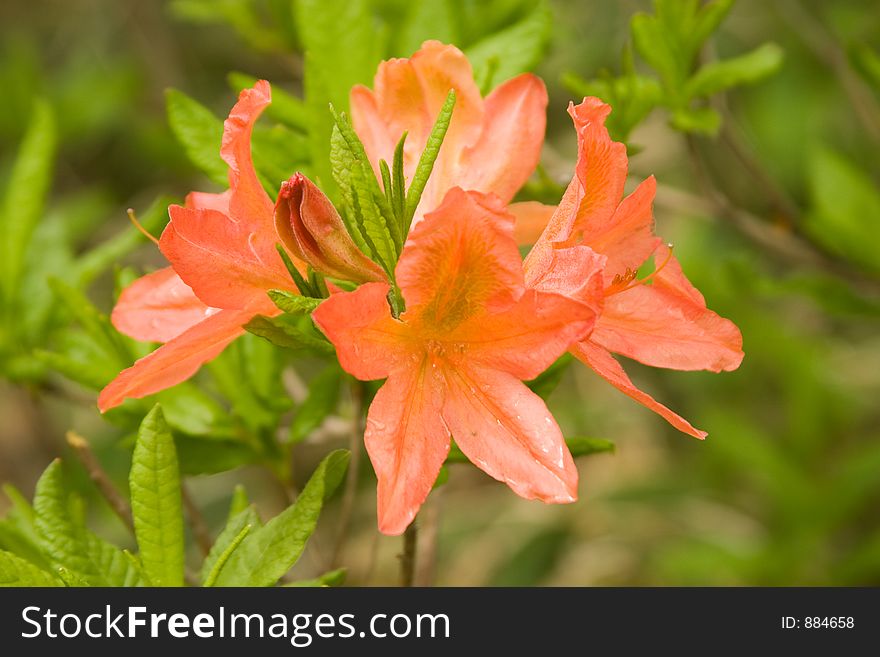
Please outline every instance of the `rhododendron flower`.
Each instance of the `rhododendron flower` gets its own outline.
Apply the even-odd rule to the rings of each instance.
[[[262,81],[243,91],[225,123],[220,155],[228,165],[230,189],[221,194],[191,192],[183,205],[169,207],[170,220],[159,241],[159,248],[172,265],[140,278],[123,291],[110,319],[119,331],[139,340],[165,343],[118,375],[101,393],[97,402],[102,412],[120,404],[128,397],[137,398],[152,394],[188,379],[206,362],[217,356],[230,342],[245,332],[242,326],[257,314],[272,315],[280,313],[265,293],[272,288],[296,289],[276,248],[278,239],[274,226],[274,205],[260,184],[252,164],[250,148],[251,129],[264,108],[270,103],[270,84]]]
[[[359,85],[352,90],[350,100],[354,128],[363,142],[375,172],[379,177],[379,159],[392,162],[395,146],[403,134],[407,132],[404,154],[404,174],[410,181],[434,123],[450,89],[456,92],[456,101],[450,124],[431,175],[413,219],[414,226],[425,213],[437,207],[449,189],[454,187],[494,194],[508,204],[538,165],[545,130],[547,98],[546,88],[540,78],[531,74],[520,75],[502,84],[483,99],[475,82],[471,65],[459,48],[428,40],[410,59],[390,59],[381,64],[375,77],[373,91]],[[509,209],[516,215],[519,211],[519,203]]]
[[[708,310],[701,294],[690,284],[669,248],[653,233],[652,204],[657,184],[651,176],[621,201],[628,167],[625,145],[612,141],[603,122],[612,109],[595,97],[569,109],[578,132],[579,150],[576,172],[559,205],[525,262],[527,284],[537,289],[569,294],[582,299],[583,291],[577,275],[561,270],[555,262],[555,249],[580,245],[606,257],[602,310],[591,334],[572,348],[571,352],[618,389],[657,413],[681,431],[702,439],[706,434],[634,386],[612,353],[620,354],[652,366],[683,370],[735,370],[743,358],[741,333],[733,323]],[[635,279],[637,269],[653,255],[656,272],[643,282]]]
[[[282,242],[289,252],[310,265],[316,270],[329,276],[355,282],[379,281],[387,280],[387,276],[379,265],[368,258],[357,246],[348,233],[340,216],[328,198],[304,175],[298,173],[289,180],[283,183],[275,209],[276,230]]]
[[[560,504],[577,499],[577,472],[558,426],[541,399],[520,382],[539,375],[574,342],[584,337],[594,324],[595,308],[555,293],[525,288],[522,263],[513,234],[513,219],[499,198],[453,188],[438,208],[412,229],[396,268],[396,278],[407,306],[398,320],[392,316],[387,299],[389,284],[368,282],[352,292],[334,294],[314,311],[314,320],[336,347],[341,367],[361,380],[388,378],[369,408],[364,442],[378,477],[378,511],[380,531],[389,534],[403,533],[431,489],[450,448],[450,435],[471,461],[522,496]],[[601,296],[601,257],[581,247],[554,251],[554,258],[580,266],[580,273],[594,288],[588,298]]]

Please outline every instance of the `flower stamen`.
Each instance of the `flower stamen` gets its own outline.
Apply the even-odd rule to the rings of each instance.
[[[668,242],[667,246],[668,252],[663,262],[652,272],[643,278],[634,280],[637,272],[633,271],[628,268],[623,275],[618,274],[613,279],[611,284],[605,294],[606,298],[629,290],[649,282],[664,269],[671,259],[673,254],[673,244]]]
[[[133,208],[129,208],[127,211],[127,215],[131,222],[137,229],[140,232],[151,241],[158,246],[159,244],[159,240],[147,231],[139,221]]]

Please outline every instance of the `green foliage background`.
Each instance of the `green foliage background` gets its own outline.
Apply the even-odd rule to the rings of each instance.
[[[166,439],[135,437],[154,400],[130,403],[100,419],[94,392],[147,348],[115,333],[105,318],[117,290],[137,274],[162,264],[154,248],[127,223],[125,208],[135,208],[148,231],[160,232],[168,202],[225,180],[214,143],[237,90],[258,76],[272,81],[274,102],[254,137],[256,165],[268,189],[300,168],[336,195],[330,157],[333,122],[327,103],[344,110],[350,85],[370,80],[380,58],[409,55],[428,36],[457,44],[468,54],[485,89],[524,70],[535,70],[548,84],[551,101],[543,166],[521,197],[554,202],[571,174],[577,144],[564,108],[586,94],[600,95],[615,106],[609,128],[630,147],[632,184],[653,173],[658,179],[657,224],[712,307],[742,327],[746,360],[734,374],[675,373],[626,364],[636,382],[711,434],[704,444],[685,437],[578,365],[559,368],[561,383],[539,382],[567,435],[612,439],[616,451],[580,458],[581,501],[561,508],[525,502],[468,465],[450,464],[447,482],[433,492],[422,518],[437,540],[423,539],[418,577],[441,584],[561,585],[656,584],[789,585],[880,584],[880,190],[880,13],[869,0],[828,3],[746,0],[701,4],[690,0],[611,2],[518,0],[409,2],[402,0],[174,0],[170,2],[38,1],[0,7],[0,166],[3,306],[0,327],[0,476],[30,498],[41,472],[59,454],[65,459],[45,472],[33,511],[12,491],[0,508],[14,507],[0,524],[0,549],[16,553],[13,571],[46,568],[72,544],[93,583],[180,579],[180,560],[197,567],[195,547],[184,558],[180,527],[160,537],[138,534],[139,562],[94,535],[134,550],[136,545],[99,497],[63,441],[68,428],[87,436],[119,490],[141,491],[135,513],[180,516],[180,500],[150,476],[157,467],[179,469],[217,539],[198,581],[270,584],[282,577],[306,544],[292,518],[328,495],[334,448],[343,447],[366,389],[351,385],[328,356],[291,349],[281,358],[265,340],[249,334],[192,381],[157,396],[177,447],[170,462]],[[332,498],[294,573],[299,580],[327,572],[340,520],[349,513],[353,521],[341,559],[352,585],[395,582],[400,543],[375,532],[374,483],[365,459],[352,459],[361,476],[353,510]],[[294,548],[253,573],[248,551],[265,552],[276,540]],[[263,327],[303,341],[309,320],[286,316],[286,325]],[[52,550],[31,553],[21,535],[50,536]],[[260,514],[245,499],[228,497],[241,481]],[[289,501],[316,469],[295,507]],[[88,499],[87,513],[64,492]],[[48,526],[67,514],[73,519],[63,527]],[[586,454],[607,444],[588,440]]]

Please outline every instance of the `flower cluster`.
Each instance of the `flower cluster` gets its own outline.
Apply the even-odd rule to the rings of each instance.
[[[524,497],[563,504],[577,499],[578,474],[560,429],[541,398],[524,386],[568,351],[621,391],[655,411],[681,431],[702,439],[706,434],[634,386],[612,353],[664,368],[719,371],[736,369],[743,357],[741,334],[733,323],[708,310],[702,296],[685,277],[672,251],[653,232],[654,178],[648,178],[624,199],[627,159],[624,145],[613,142],[603,124],[612,108],[593,97],[570,109],[580,147],[574,175],[557,207],[511,201],[537,166],[544,136],[547,95],[542,80],[528,73],[512,79],[482,98],[467,60],[457,48],[428,41],[413,57],[382,62],[372,90],[356,86],[350,97],[353,126],[379,182],[388,179],[382,165],[392,159],[403,134],[402,172],[411,181],[450,91],[455,91],[455,106],[442,144],[393,269],[383,268],[361,250],[329,198],[301,173],[282,184],[274,206],[254,172],[250,154],[251,127],[270,100],[269,84],[263,81],[244,91],[226,121],[221,153],[229,168],[229,190],[221,194],[190,193],[184,206],[174,206],[158,245],[172,266],[141,278],[123,292],[111,318],[118,329],[134,338],[165,343],[118,376],[99,396],[102,411],[130,398],[148,395],[187,379],[234,340],[253,316],[280,313],[265,292],[274,288],[305,294],[290,276],[316,271],[329,279],[329,296],[313,311],[313,321],[335,347],[341,367],[360,380],[386,379],[369,408],[364,442],[378,478],[378,527],[387,534],[403,533],[432,488],[453,441],[474,464]],[[636,272],[652,258],[654,271],[639,280]],[[290,271],[275,248],[282,244],[295,271]],[[524,261],[519,246],[534,243]]]

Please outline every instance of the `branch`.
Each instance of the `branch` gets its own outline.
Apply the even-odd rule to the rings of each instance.
[[[401,586],[406,587],[412,587],[414,584],[414,579],[417,547],[418,535],[417,518],[414,518],[410,525],[406,529],[403,536],[404,546],[404,552],[399,556],[401,569]]]
[[[66,441],[73,450],[79,460],[87,471],[89,476],[114,512],[134,536],[134,528],[130,506],[116,488],[93,453],[87,440],[71,429],[66,435]]]

